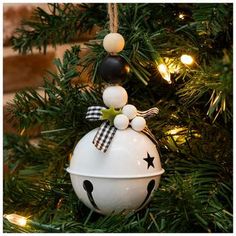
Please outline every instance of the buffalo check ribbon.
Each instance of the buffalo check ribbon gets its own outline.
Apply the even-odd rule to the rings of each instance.
[[[93,143],[97,149],[105,153],[107,150],[115,134],[117,129],[113,126],[109,124],[109,121],[106,121],[102,123],[97,132],[93,140]],[[89,106],[86,115],[86,119],[93,121],[101,120],[102,116],[102,109],[106,109],[105,107],[99,106]]]
[[[88,107],[87,111],[86,116],[85,118],[91,121],[96,121],[101,119],[102,113],[102,109],[106,109],[105,107],[99,106],[91,106],[89,107]]]
[[[158,114],[159,113],[159,109],[156,107],[150,109],[149,110],[143,111],[138,111],[138,116],[142,116],[143,118],[148,119]]]
[[[117,128],[109,123],[109,121],[106,121],[101,124],[93,140],[93,143],[97,149],[105,153],[109,147],[110,144],[116,132]],[[102,109],[106,109],[106,107],[98,106],[89,106],[86,115],[86,119],[90,120],[88,121],[93,121],[102,120]],[[146,119],[153,117],[154,115],[158,114],[159,110],[158,108],[152,108],[146,111],[138,111],[138,116],[141,116]],[[147,125],[142,132],[148,136],[156,145],[158,144],[156,139],[155,138],[155,137],[148,128]]]

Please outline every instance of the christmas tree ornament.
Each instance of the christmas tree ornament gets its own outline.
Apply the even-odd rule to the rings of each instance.
[[[123,212],[137,211],[143,208],[150,200],[153,193],[158,187],[160,182],[160,178],[164,171],[161,166],[160,157],[157,148],[157,142],[154,136],[148,128],[145,121],[159,112],[158,108],[152,108],[146,111],[138,111],[136,107],[131,104],[126,105],[128,101],[128,95],[125,89],[118,85],[106,87],[102,95],[103,101],[106,107],[100,106],[92,106],[87,109],[86,118],[91,121],[102,120],[103,122],[100,127],[91,131],[83,137],[75,147],[70,164],[67,170],[70,174],[73,187],[80,200],[87,206],[98,213],[105,214],[117,214]],[[110,83],[115,83],[126,76],[129,71],[129,67],[125,60],[119,55],[109,55],[103,59],[100,68],[100,74],[103,80]],[[118,25],[114,22],[110,25],[111,33],[106,36],[103,41],[103,45],[106,51],[112,54],[116,53],[122,50],[124,46],[124,38],[114,29]],[[116,15],[118,11],[109,4],[109,15]],[[113,19],[117,17],[109,17]]]
[[[105,57],[101,63],[99,69],[100,74],[103,80],[110,83],[111,82],[115,83],[118,82],[123,79],[127,76],[130,70],[130,68],[128,64],[124,58],[118,55],[109,55]]]
[[[128,99],[128,95],[126,91],[123,87],[117,85],[115,86],[110,86],[105,89],[102,96],[104,104],[108,107],[121,108],[127,103]]]
[[[127,116],[123,114],[121,114],[117,115],[114,119],[114,125],[117,129],[122,130],[126,129],[129,125],[129,120]]]
[[[70,172],[72,184],[76,193],[84,204],[95,211],[102,214],[116,214],[125,211],[127,212],[142,209],[149,201],[153,191],[157,189],[159,185],[161,175],[164,171],[161,166],[159,154],[153,142],[143,133],[137,132],[130,128],[123,130],[117,130],[115,136],[106,153],[99,151],[92,143],[98,129],[94,129],[82,138],[75,148],[68,172]]]
[[[131,120],[137,115],[137,109],[134,105],[129,104],[125,105],[122,109],[122,113],[128,117],[130,121]]]
[[[118,33],[110,33],[106,35],[103,40],[103,46],[105,50],[109,53],[117,53],[123,50],[125,43],[125,41],[122,35]]]
[[[155,115],[160,111],[156,108],[152,108],[146,111],[138,111],[132,104],[126,105],[128,99],[127,92],[120,86],[110,86],[104,90],[103,95],[104,104],[108,107],[96,106],[92,106],[87,109],[86,118],[91,121],[102,120],[103,122],[100,127],[93,130],[88,133],[79,141],[74,150],[70,164],[67,170],[70,174],[71,179],[74,190],[81,201],[87,206],[98,213],[105,214],[117,214],[123,212],[137,211],[143,208],[150,200],[153,193],[158,187],[160,182],[160,178],[164,171],[161,166],[160,157],[157,148],[157,141],[146,125],[146,120]],[[134,118],[131,121],[125,113]],[[120,108],[117,110],[113,107]],[[141,129],[142,132],[136,131]]]
[[[142,131],[145,127],[146,126],[146,122],[144,118],[142,117],[137,116],[137,117],[134,118],[131,122],[131,126],[134,130],[138,131]]]

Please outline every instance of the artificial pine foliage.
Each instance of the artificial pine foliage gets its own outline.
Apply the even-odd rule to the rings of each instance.
[[[37,145],[32,144],[30,138],[23,135],[4,135],[4,214],[16,213],[28,217],[31,221],[25,227],[17,226],[4,219],[4,232],[117,232],[225,232],[229,233],[233,231],[232,176],[232,158],[233,154],[232,143],[232,93],[233,85],[232,66],[233,40],[232,33],[233,15],[233,5],[229,3],[180,4],[148,3],[127,3],[119,4],[119,31],[126,40],[125,48],[120,54],[129,64],[131,71],[127,79],[122,82],[128,92],[131,103],[144,110],[156,105],[160,110],[158,116],[150,121],[149,127],[159,142],[162,165],[165,170],[159,189],[155,193],[151,202],[144,210],[126,215],[104,216],[92,212],[79,201],[72,188],[69,175],[65,170],[74,147],[83,135],[99,125],[85,120],[86,107],[96,104],[102,106],[101,93],[104,83],[98,72],[99,65],[106,54],[100,42],[108,32],[107,4],[95,4],[49,4],[50,14],[37,7],[31,20],[24,21],[12,40],[13,48],[21,53],[29,53],[33,47],[46,50],[49,44],[54,46],[68,42],[76,42],[80,33],[91,28],[95,23],[101,29],[95,39],[86,44],[92,50],[85,57],[79,58],[78,53],[80,48],[76,46],[65,52],[63,60],[55,59],[56,73],[48,72],[42,89],[45,95],[41,96],[33,89],[18,92],[10,107],[11,115],[10,120],[18,120],[19,133],[35,126],[40,126],[42,131]],[[72,84],[72,79],[80,76],[77,65],[92,68],[90,75],[91,84]],[[159,60],[165,62],[171,74],[171,85],[164,81],[156,68]],[[180,60],[181,54],[190,54],[194,59],[193,65],[185,65]]]

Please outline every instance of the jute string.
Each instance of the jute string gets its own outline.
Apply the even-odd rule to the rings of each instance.
[[[118,31],[118,15],[117,4],[115,3],[108,3],[108,7],[109,21],[110,32],[115,33]]]

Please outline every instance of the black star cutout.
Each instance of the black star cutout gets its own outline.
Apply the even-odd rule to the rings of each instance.
[[[148,152],[147,155],[149,157],[142,159],[145,160],[148,164],[147,168],[148,170],[151,165],[154,169],[155,168],[153,163],[154,157],[151,157]]]

